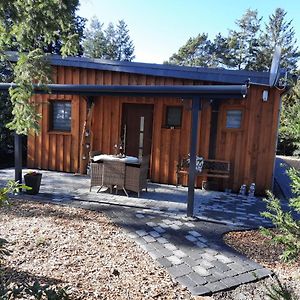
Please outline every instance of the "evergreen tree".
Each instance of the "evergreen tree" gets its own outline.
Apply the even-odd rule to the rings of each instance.
[[[134,48],[132,40],[130,38],[126,23],[125,24],[124,20],[120,20],[117,26],[116,32],[116,36],[115,40],[117,52],[117,60],[128,61],[132,61],[134,58]]]
[[[85,30],[85,39],[83,43],[84,53],[85,56],[95,58],[103,58],[106,53],[106,51],[107,41],[103,31],[103,23],[99,23],[101,22],[95,17],[94,16],[91,20],[90,28]]]
[[[74,27],[71,27],[70,30],[69,34],[71,35],[76,34],[78,37],[78,53],[77,53],[80,57],[83,53],[83,48],[81,44],[84,37],[84,31],[86,20],[85,18],[79,16],[75,16],[75,22]],[[44,47],[44,51],[45,53],[56,54],[61,54],[62,42],[60,38],[61,37],[57,37],[55,41]]]
[[[215,38],[211,45],[211,66],[214,67],[220,67],[225,68],[229,66],[230,64],[230,52],[231,50],[229,46],[229,42],[227,38],[221,35],[221,33],[218,33]]]
[[[8,163],[10,159],[7,155],[12,153],[14,145],[13,132],[4,126],[12,120],[12,104],[10,100],[9,102],[8,94],[4,93],[0,95],[0,163]],[[11,71],[7,69],[5,64],[1,63],[0,66],[0,82],[11,82]]]
[[[206,67],[210,66],[211,52],[211,43],[207,35],[203,33],[204,34],[199,34],[194,38],[189,38],[185,45],[180,48],[177,53],[174,53],[166,63],[172,64],[192,66],[199,66]]]
[[[84,51],[84,56],[103,59],[121,60],[124,61],[131,61],[134,57],[134,48],[132,40],[130,38],[126,23],[122,19],[118,24],[116,29],[112,22],[108,24],[107,28],[103,31],[103,26],[95,16],[91,22],[90,28],[85,32],[86,37],[83,43]]]
[[[107,27],[105,31],[106,43],[106,52],[104,56],[105,59],[117,60],[117,54],[116,35],[116,31],[114,26],[113,23],[110,22]]]
[[[262,30],[261,25],[262,18],[258,16],[257,10],[248,9],[242,17],[236,21],[237,30],[230,30],[227,36],[223,36],[219,33],[212,41],[208,40],[206,34],[200,34],[196,37],[191,37],[184,46],[179,49],[177,53],[173,54],[167,63],[182,65],[218,67],[237,69],[241,69],[263,71],[269,71],[276,44],[282,47],[282,51],[281,66],[290,70],[295,71],[299,56],[299,52],[296,46],[295,32],[292,26],[292,21],[286,21],[286,13],[283,9],[279,8],[269,17],[269,21]]]
[[[269,22],[265,24],[265,29],[260,38],[260,52],[258,64],[260,70],[269,70],[271,64],[272,58],[276,45],[282,47],[281,67],[286,68],[290,70],[296,70],[297,66],[297,62],[300,54],[297,46],[296,45],[296,41],[294,28],[292,26],[292,20],[286,21],[287,12],[280,8],[277,8],[273,14],[269,18]]]
[[[228,38],[227,37],[229,50],[226,58],[229,67],[240,69],[254,70],[257,69],[256,60],[257,55],[259,50],[258,34],[259,34],[261,18],[258,18],[258,14],[257,10],[248,9],[241,19],[236,21],[236,25],[238,26],[238,30],[230,30]]]
[[[38,123],[39,117],[34,107],[30,103],[30,99],[33,93],[32,82],[34,81],[41,84],[47,84],[50,80],[51,76],[50,69],[45,53],[45,49],[59,40],[61,44],[60,51],[63,56],[68,55],[77,55],[79,48],[79,44],[80,38],[76,28],[76,11],[79,4],[79,0],[39,0],[35,1],[17,0],[2,0],[0,3],[0,47],[1,59],[9,62],[5,54],[5,51],[14,49],[20,53],[17,63],[12,65],[13,79],[19,86],[10,90],[10,97],[13,108],[12,113],[14,118],[8,125],[10,129],[14,130],[19,134],[28,134],[30,129],[39,130]]]

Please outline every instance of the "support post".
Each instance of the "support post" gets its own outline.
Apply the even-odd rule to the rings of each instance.
[[[16,133],[14,135],[14,152],[15,170],[15,181],[18,181],[21,185],[22,181],[22,136]]]
[[[197,146],[198,128],[198,116],[201,102],[200,97],[193,97],[192,100],[192,116],[191,127],[190,150],[190,161],[189,168],[188,187],[188,191],[187,212],[187,216],[189,217],[193,217],[194,215],[194,189],[195,181],[196,159],[196,150]]]

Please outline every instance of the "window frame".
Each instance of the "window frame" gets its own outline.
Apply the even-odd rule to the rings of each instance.
[[[49,109],[48,116],[49,120],[48,125],[48,132],[51,133],[71,134],[72,128],[72,102],[71,100],[61,99],[50,99],[49,102]],[[69,123],[70,121],[68,128],[64,129],[62,129],[54,128],[54,105],[57,104],[69,104],[70,106],[70,118]],[[64,109],[64,114],[65,112],[65,107]]]
[[[164,110],[164,120],[163,124],[164,128],[173,129],[180,129],[182,127],[183,111],[183,106],[181,105],[165,105]],[[180,111],[180,120],[179,125],[176,125],[168,124],[168,116],[170,109],[173,109],[176,108]]]
[[[225,131],[239,132],[244,130],[245,116],[245,109],[243,106],[237,105],[227,105],[223,107],[223,115],[222,120],[223,118],[222,125],[222,130]],[[241,118],[240,127],[238,128],[227,128],[227,113],[230,111],[240,111],[241,113]]]

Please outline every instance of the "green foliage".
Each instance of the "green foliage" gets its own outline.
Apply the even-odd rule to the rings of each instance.
[[[300,53],[297,47],[297,42],[295,36],[295,32],[292,26],[292,20],[286,21],[287,14],[282,8],[277,8],[273,14],[269,17],[269,21],[265,24],[265,28],[260,37],[260,44],[261,50],[258,54],[258,62],[261,67],[259,68],[262,70],[268,71],[271,64],[272,59],[272,55],[274,51],[276,45],[280,45],[282,49],[281,60],[281,67],[285,68],[289,70],[295,70],[297,67],[297,62],[299,58]]]
[[[277,276],[275,276],[275,277],[277,284],[271,284],[271,286],[266,286],[267,291],[266,296],[267,296],[272,300],[296,300],[296,298],[293,292],[291,290],[290,291],[286,285],[281,283]]]
[[[285,142],[287,141],[291,143],[294,149],[294,153],[292,154],[300,156],[300,103],[295,103],[294,105],[290,106],[284,106],[283,104],[281,115],[281,120],[280,118],[281,125],[279,129],[279,138],[281,142]]]
[[[43,299],[52,300],[66,300],[70,299],[69,295],[68,288],[61,288],[53,286],[47,285],[41,285],[37,280],[32,283],[25,282],[21,284],[16,284],[12,282],[3,282],[2,283],[0,279],[0,300],[21,299],[34,299],[39,300]]]
[[[269,22],[262,28],[262,18],[258,16],[257,10],[248,9],[242,17],[236,21],[237,29],[229,31],[227,36],[223,36],[219,33],[213,40],[209,40],[206,34],[199,34],[194,38],[190,38],[185,45],[178,50],[178,52],[172,55],[167,63],[173,64],[210,67],[216,67],[251,70],[264,71],[269,70],[274,52],[275,46],[278,45],[282,47],[282,58],[281,60],[282,66],[294,71],[300,54],[296,46],[296,42],[294,30],[292,26],[292,21],[286,21],[286,17],[287,13],[282,9],[278,8],[269,18]]]
[[[45,84],[50,83],[50,67],[42,49],[38,49],[31,51],[27,54],[20,54],[17,64],[14,67],[14,72],[15,82],[19,87],[9,89],[11,104],[12,102],[13,108],[12,113],[14,117],[12,121],[6,125],[10,130],[16,130],[18,134],[27,134],[29,129],[32,129],[38,132],[39,126],[38,121],[41,116],[36,113],[36,108],[30,101],[33,91],[32,82],[36,82],[38,84]]]
[[[76,55],[79,49],[80,33],[82,30],[82,25],[75,14],[80,0],[39,0],[35,1],[17,0],[2,0],[0,3],[0,49],[1,59],[9,61],[5,54],[6,50],[13,50],[21,53],[17,64],[11,66],[13,73],[13,81],[19,84],[19,88],[15,90],[11,88],[10,93],[13,108],[12,113],[14,118],[8,125],[11,130],[15,130],[19,134],[28,134],[30,129],[38,130],[38,125],[39,117],[36,112],[35,108],[31,106],[29,100],[32,95],[32,82],[46,84],[50,82],[50,78],[48,63],[44,56],[45,50],[53,48],[59,42],[58,48],[63,56],[70,55]]]
[[[91,21],[90,27],[85,32],[86,37],[83,43],[84,55],[88,57],[104,59],[110,59],[124,61],[132,61],[134,58],[134,46],[132,41],[129,35],[129,31],[126,24],[124,20],[119,21],[116,27],[111,23],[109,23],[106,29],[102,29],[104,24],[99,21],[96,17],[93,17]]]
[[[84,51],[84,55],[88,57],[98,58],[102,58],[105,56],[106,50],[106,39],[105,35],[103,31],[103,23],[99,23],[101,22],[95,17],[93,17],[90,22],[90,28],[85,30],[85,38],[83,42]]]
[[[259,51],[258,35],[260,30],[260,23],[262,18],[259,18],[257,10],[252,10],[248,9],[241,19],[240,19],[235,22],[239,30],[230,30],[227,40],[228,46],[230,50],[227,56],[227,61],[229,62],[229,66],[239,69],[256,70],[257,68],[257,60],[256,58]]]
[[[283,98],[282,109],[280,118],[279,139],[279,147],[280,151],[284,154],[291,155],[300,156],[300,82],[293,86],[292,90]],[[291,146],[287,148],[292,150],[285,151],[286,146]]]
[[[17,193],[20,189],[31,189],[31,188],[24,185],[18,183],[18,182],[11,180],[9,180],[5,186],[1,188],[0,189],[0,207],[4,205],[8,205],[9,203],[9,194],[13,193]]]
[[[116,32],[115,44],[116,46],[116,59],[120,61],[130,61],[134,59],[134,54],[133,56],[134,51],[134,47],[133,43],[130,38],[129,33],[129,29],[128,31],[127,26],[124,20],[120,20],[117,25]]]
[[[167,63],[180,65],[197,66],[201,66],[208,67],[214,64],[210,62],[212,51],[213,53],[212,47],[212,43],[208,39],[207,34],[200,34],[194,38],[189,38],[186,44],[177,51],[179,52],[172,55]]]
[[[0,94],[0,164],[4,159],[6,154],[14,152],[13,151],[13,145],[14,143],[13,138],[13,134],[5,125],[11,121],[12,119],[12,105],[9,99],[9,95],[2,93],[4,94]],[[11,72],[9,69],[5,68],[4,64],[0,63],[0,82],[10,82],[11,80]]]
[[[295,259],[299,256],[300,252],[300,172],[292,168],[288,170],[288,174],[292,180],[292,187],[295,197],[289,200],[289,210],[287,211],[283,210],[280,200],[274,197],[274,195],[270,192],[267,193],[267,198],[263,200],[267,203],[267,211],[260,214],[271,220],[276,229],[275,231],[264,228],[262,228],[262,233],[271,238],[274,243],[282,244],[284,247],[284,251],[281,257],[283,261],[289,261]]]

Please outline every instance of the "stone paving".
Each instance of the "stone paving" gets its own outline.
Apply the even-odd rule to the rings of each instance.
[[[254,228],[260,225],[270,225],[259,216],[259,208],[263,208],[263,203],[260,199],[222,193],[196,190],[195,196],[195,211],[198,219],[192,219],[186,218],[186,206],[187,188],[149,183],[149,192],[142,193],[141,198],[137,198],[136,194],[130,194],[131,197],[110,194],[106,191],[96,193],[96,189],[89,193],[89,180],[87,176],[76,176],[70,174],[46,171],[42,171],[43,175],[41,190],[38,195],[30,196],[25,194],[18,197],[42,201],[46,201],[105,212],[116,224],[125,229],[129,236],[159,264],[167,269],[171,276],[181,284],[185,286],[195,295],[206,295],[260,279],[270,275],[271,271],[250,260],[226,245],[222,239],[222,235],[227,231],[249,228]],[[0,170],[0,186],[9,178],[13,178],[13,169]]]

